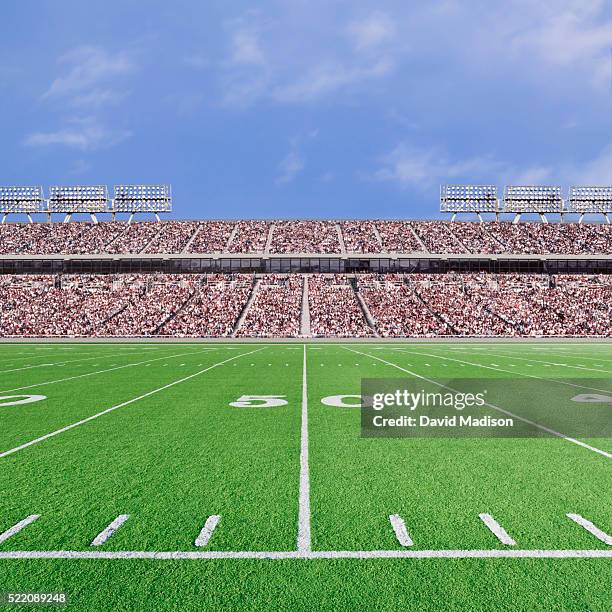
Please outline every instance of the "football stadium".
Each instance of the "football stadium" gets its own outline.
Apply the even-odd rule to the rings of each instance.
[[[501,201],[494,186],[445,186],[441,189],[440,210],[453,215],[453,221],[159,221],[173,207],[169,185],[116,186],[111,199],[105,186],[51,187],[47,199],[39,187],[0,188],[4,217],[20,212],[33,221],[0,225],[0,359],[2,367],[2,518],[0,548],[3,582],[18,592],[48,591],[91,609],[214,607],[233,608],[308,607],[315,582],[319,607],[349,608],[357,595],[363,608],[388,609],[409,605],[420,609],[451,596],[456,607],[504,608],[519,597],[523,608],[603,609],[609,596],[612,520],[610,490],[612,371],[612,227],[608,222],[612,188],[572,188],[566,200],[558,187],[507,188]],[[485,388],[493,393],[465,418],[467,433],[442,428],[430,417],[418,432],[399,436],[396,422],[375,432],[364,425],[367,404],[363,382],[382,379],[441,390]],[[491,433],[514,422],[527,428],[519,432]],[[542,216],[542,221],[521,222],[524,212]],[[601,215],[603,223],[582,222],[583,215]],[[71,215],[87,213],[92,221],[71,221]],[[134,220],[145,212],[158,220]],[[455,220],[467,212],[478,220]]]
[[[0,610],[150,611],[611,612],[612,600],[612,5],[601,0],[493,1],[318,0],[241,2],[21,0],[0,7]]]

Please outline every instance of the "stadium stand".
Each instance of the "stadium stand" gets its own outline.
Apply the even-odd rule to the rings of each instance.
[[[270,228],[270,223],[261,221],[239,221],[236,226],[233,238],[229,245],[228,251],[232,253],[263,253],[265,248]]]
[[[194,235],[188,249],[189,253],[219,253],[223,252],[228,242],[235,224],[234,222],[216,221],[207,221],[192,225],[194,231],[198,230]]]
[[[612,224],[409,221],[215,221],[12,223],[0,224],[0,337],[151,337],[403,337],[496,336],[502,337],[612,336]],[[335,257],[340,273],[333,273],[329,258]],[[386,256],[387,268],[370,266]],[[512,265],[500,269],[499,264],[507,256]],[[483,272],[478,255],[489,263]]]
[[[612,284],[608,275],[501,275],[497,274],[385,275],[364,274],[355,277],[346,275],[308,275],[308,303],[312,335],[316,337],[368,337],[377,334],[383,337],[492,336],[612,336]],[[233,335],[242,312],[246,315],[235,334],[239,337],[299,337],[304,275],[266,275],[257,279],[252,275],[179,275],[144,274],[140,275],[0,275],[0,335],[5,337],[70,336],[144,336],[209,337]],[[363,301],[372,318],[374,329],[370,328],[359,298]],[[251,297],[250,307],[244,312]]]
[[[273,223],[273,233],[270,248],[270,253],[340,253],[340,244],[335,222],[319,221],[283,221]]]
[[[60,223],[7,223],[0,226],[0,254],[111,254],[168,253],[262,253],[272,227],[271,254],[341,254],[343,241],[347,253],[409,253],[424,252],[444,254],[501,254],[612,254],[612,224],[543,223],[525,222],[514,224],[509,222],[383,221],[242,221],[238,222],[216,221],[189,221],[135,222],[128,225],[123,222],[105,221],[95,224],[82,222]]]
[[[300,327],[301,302],[303,283],[302,275],[268,275],[254,286],[254,297],[242,324],[237,331],[236,336],[243,337],[295,337],[299,335]]]
[[[314,275],[309,278],[309,291],[308,300],[312,335],[316,337],[365,337],[374,335],[365,318],[364,313],[361,309],[355,292],[348,278],[342,275]]]

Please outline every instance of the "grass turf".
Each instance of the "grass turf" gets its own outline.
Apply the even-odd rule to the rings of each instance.
[[[0,408],[0,453],[135,398],[141,399],[0,459],[0,533],[32,513],[42,517],[0,545],[0,551],[39,550],[91,550],[90,541],[120,513],[131,517],[101,549],[108,551],[190,551],[206,517],[216,513],[223,517],[205,550],[234,551],[295,551],[297,537],[303,345],[227,344],[108,344],[16,344],[0,346],[0,396],[28,393],[46,395],[45,401]],[[406,377],[396,366],[430,378],[573,379],[582,389],[551,381],[541,417],[567,406],[568,397],[610,380],[612,348],[611,344],[409,344],[307,345],[307,356],[312,542],[314,550],[394,550],[400,548],[388,521],[389,514],[401,514],[417,549],[497,549],[503,547],[477,516],[488,511],[506,528],[521,549],[601,549],[607,546],[564,516],[567,512],[579,513],[607,532],[612,532],[610,459],[562,439],[360,439],[358,409],[325,407],[320,400],[327,395],[359,393],[361,377]],[[347,559],[101,560],[0,560],[0,591],[67,591],[74,609],[266,608],[451,609],[610,609],[611,559]],[[288,405],[274,408],[238,408],[228,405],[243,395],[284,395]],[[588,439],[587,444],[611,452],[610,439]],[[529,409],[509,397],[507,407],[519,413]]]

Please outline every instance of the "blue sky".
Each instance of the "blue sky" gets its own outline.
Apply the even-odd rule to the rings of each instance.
[[[428,2],[301,0],[245,2],[24,0],[2,3],[0,10],[0,106],[3,145],[0,151],[0,184],[63,184],[172,183],[176,218],[373,217],[437,217],[440,183],[551,184],[612,184],[612,6],[598,0],[432,1]]]

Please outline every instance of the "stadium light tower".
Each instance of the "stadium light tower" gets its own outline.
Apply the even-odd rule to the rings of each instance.
[[[458,213],[476,213],[480,222],[484,222],[480,213],[494,213],[497,220],[499,213],[499,201],[497,187],[493,185],[441,185],[440,192],[440,211],[452,213],[451,221],[453,221]]]
[[[607,186],[571,186],[569,192],[567,212],[580,214],[579,223],[581,223],[585,214],[602,214],[605,218],[607,223],[610,223],[609,213],[612,213],[612,187]]]
[[[52,213],[65,213],[64,222],[69,222],[73,213],[88,213],[91,217],[94,223],[97,223],[96,213],[108,212],[108,192],[107,187],[103,185],[91,186],[82,186],[51,186],[49,189],[49,197],[48,214],[50,219]]]
[[[170,212],[172,209],[171,185],[116,185],[114,188],[114,196],[112,200],[111,209],[114,219],[117,212],[126,212],[131,213],[127,223],[131,223],[135,214],[140,212],[142,213],[153,212],[158,222],[160,221],[159,212]]]
[[[26,214],[30,223],[33,223],[31,214],[36,213],[45,212],[45,202],[43,190],[42,186],[0,186],[0,211],[3,215],[2,220],[4,224],[9,214]]]
[[[518,223],[522,213],[537,213],[544,223],[548,223],[546,216],[547,213],[558,214],[562,215],[564,211],[564,205],[560,186],[506,186],[504,192],[504,197],[503,212],[515,213],[514,223]]]

